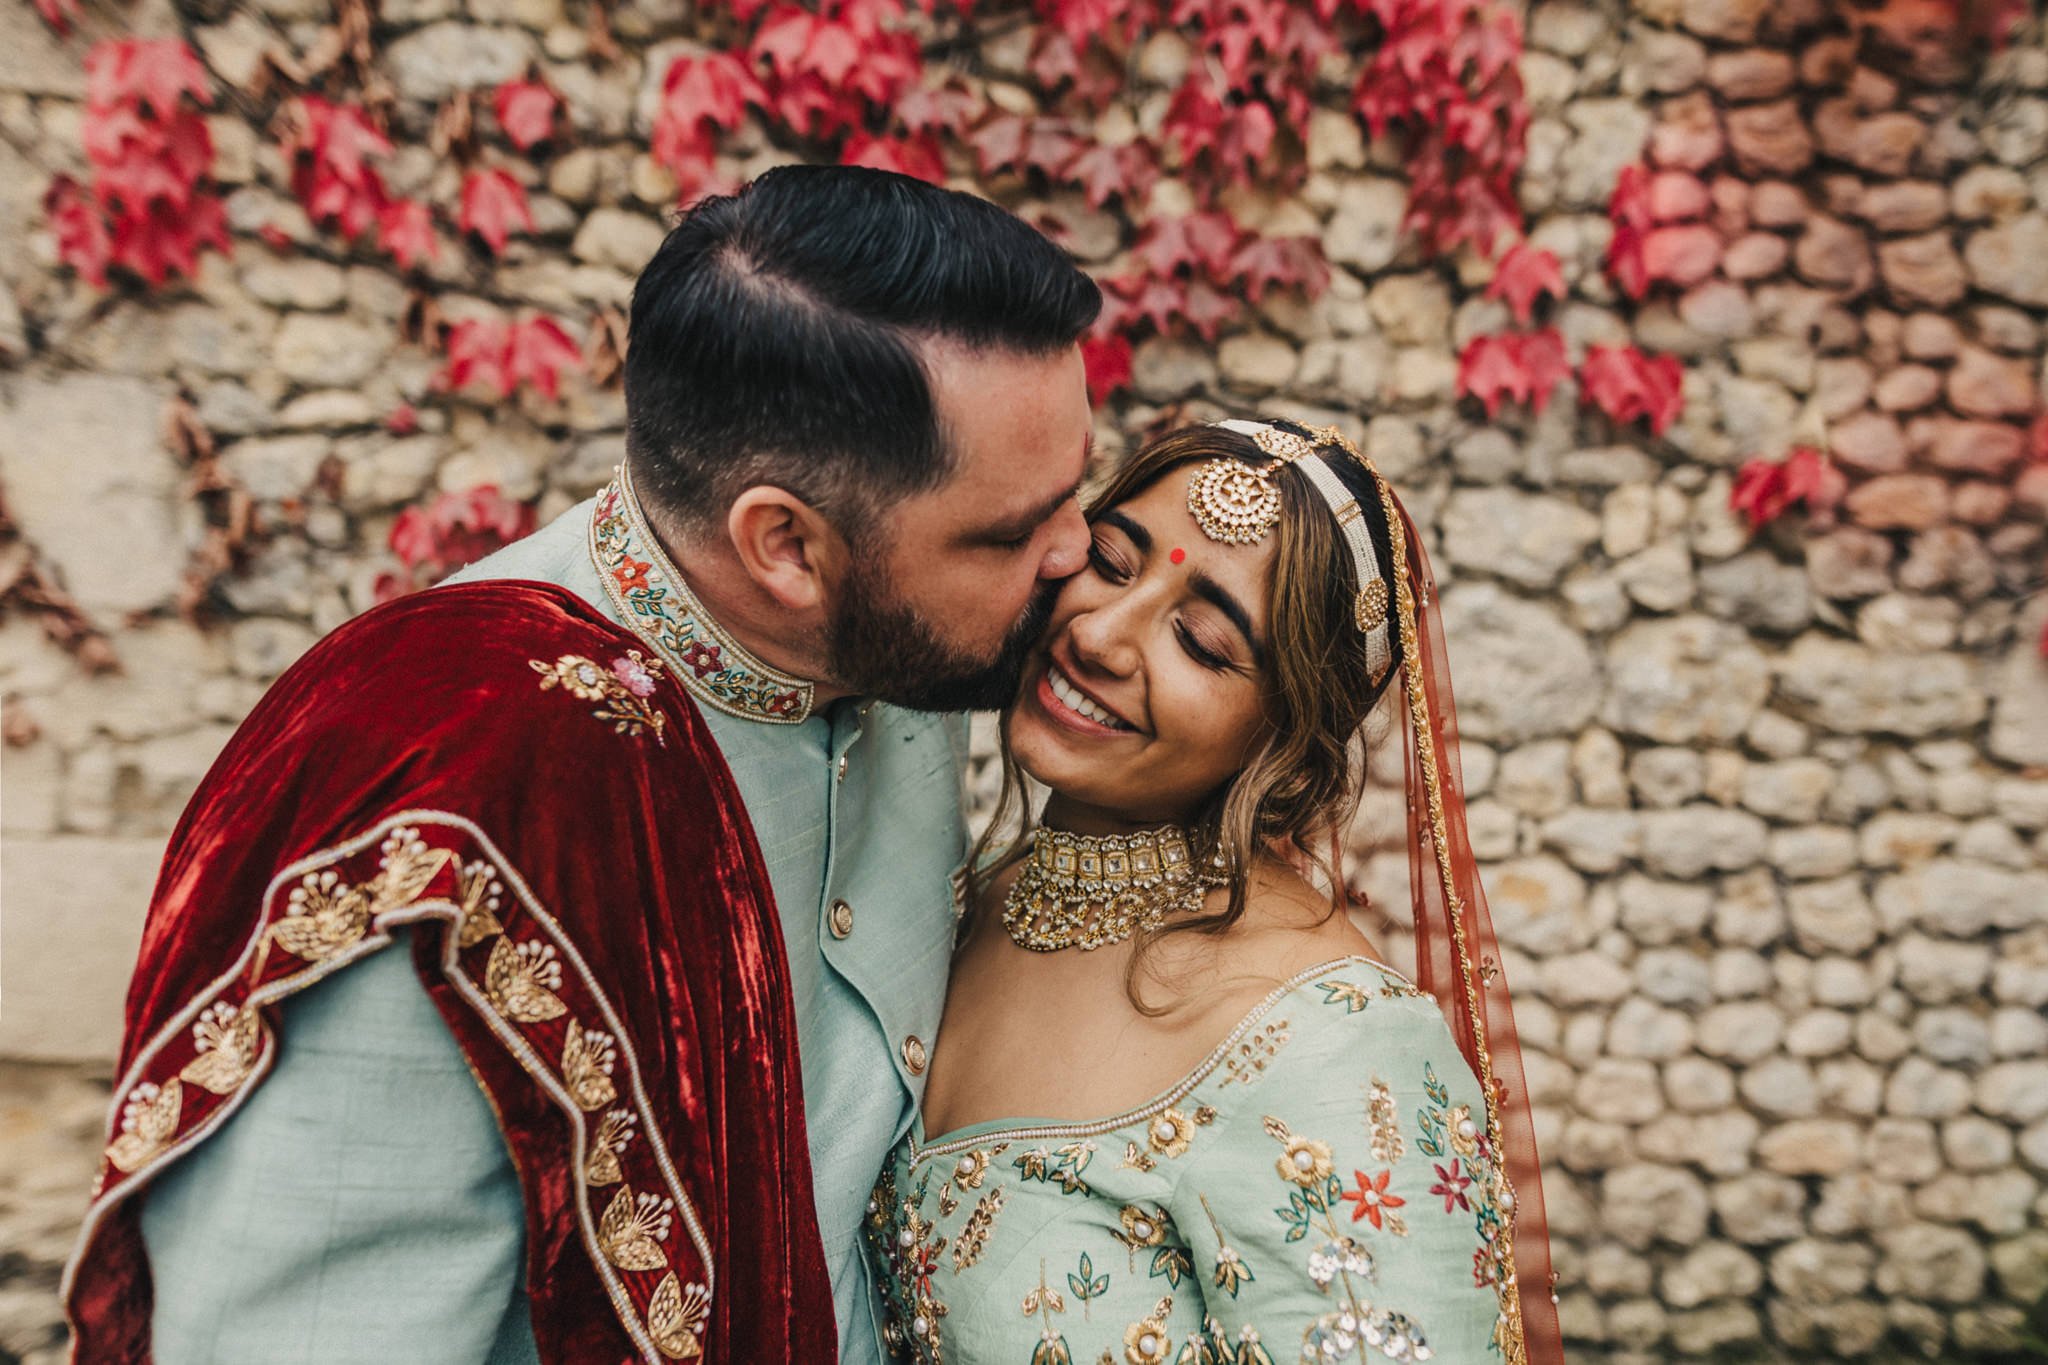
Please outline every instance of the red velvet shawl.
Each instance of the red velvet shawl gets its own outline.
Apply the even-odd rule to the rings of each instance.
[[[106,1153],[64,1292],[79,1362],[147,1362],[152,1289],[136,1211],[149,1179],[220,1128],[267,1073],[279,1045],[277,1001],[387,944],[391,927],[415,922],[414,965],[492,1102],[522,1182],[527,1221],[526,1286],[543,1361],[830,1361],[837,1350],[832,1304],[811,1190],[787,962],[765,870],[736,787],[692,700],[639,641],[566,591],[535,583],[494,582],[437,589],[370,612],[332,634],[280,679],[227,746],[179,821],[156,888],[130,993]]]

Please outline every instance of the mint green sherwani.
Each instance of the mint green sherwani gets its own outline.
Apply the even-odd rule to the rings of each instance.
[[[157,1362],[472,1361],[503,1365],[537,1359],[520,1279],[524,1235],[518,1179],[487,1103],[397,946],[285,1003],[279,1064],[225,1129],[158,1180],[143,1205],[143,1228],[157,1288],[154,1324]],[[965,723],[852,700],[829,704],[795,725],[738,714],[692,685],[747,807],[770,876],[788,947],[818,1219],[833,1287],[842,1361],[863,1365],[882,1359],[876,1295],[858,1241],[875,1170],[908,1129],[922,1091],[926,1049],[939,1021],[956,916],[954,877],[967,852],[959,785],[965,754]],[[662,650],[686,684],[697,676],[608,586],[590,539],[594,499],[456,577],[537,579],[567,587]],[[625,560],[675,578],[636,516]]]

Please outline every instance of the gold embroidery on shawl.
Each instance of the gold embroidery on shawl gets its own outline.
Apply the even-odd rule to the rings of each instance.
[[[612,1036],[596,1029],[585,1029],[572,1020],[567,1029],[561,1063],[564,1081],[572,1097],[585,1111],[594,1111],[612,1103],[618,1096],[611,1077],[615,1062],[615,1046]]]
[[[324,961],[361,940],[375,918],[416,902],[453,853],[430,847],[419,838],[417,829],[399,826],[382,842],[380,872],[360,887],[345,885],[333,869],[305,874],[288,896],[289,912],[269,929],[270,937],[295,956],[314,962]]]
[[[459,875],[461,915],[459,921],[457,946],[464,949],[474,946],[487,938],[503,932],[503,926],[497,916],[501,900],[502,884],[487,864],[480,860],[462,865]]]
[[[568,1008],[556,993],[562,982],[561,964],[552,945],[535,939],[515,944],[510,938],[500,937],[493,947],[486,968],[486,989],[492,1002],[508,1017],[522,1023],[538,1023],[562,1016]]]
[[[664,1268],[668,1262],[662,1246],[672,1230],[674,1205],[671,1200],[652,1193],[635,1193],[629,1185],[623,1185],[601,1216],[598,1232],[600,1247],[612,1263],[626,1270],[655,1270]]]
[[[260,1012],[253,1008],[238,1008],[222,1000],[204,1011],[192,1029],[197,1055],[180,1070],[179,1078],[216,1094],[228,1094],[241,1086],[255,1068],[259,1041]]]
[[[107,1148],[106,1157],[113,1166],[125,1173],[134,1171],[146,1164],[166,1148],[176,1131],[182,1103],[182,1086],[173,1078],[160,1087],[150,1083],[139,1084],[130,1093],[124,1109],[120,1133]]]
[[[636,1117],[628,1111],[615,1108],[603,1117],[592,1140],[592,1148],[585,1165],[585,1179],[588,1184],[600,1187],[621,1182],[623,1178],[621,1156],[632,1138]]]
[[[672,1270],[660,1282],[649,1306],[648,1327],[656,1345],[667,1358],[676,1360],[695,1359],[702,1355],[701,1334],[709,1315],[710,1293],[703,1284],[694,1283],[684,1287]]]

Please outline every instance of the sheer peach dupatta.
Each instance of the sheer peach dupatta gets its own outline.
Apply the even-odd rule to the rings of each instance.
[[[1513,1268],[1501,1288],[1505,1365],[1558,1365],[1563,1355],[1531,1107],[1505,974],[1468,834],[1455,709],[1435,583],[1417,530],[1384,478],[1374,471],[1392,541],[1402,677],[1399,698],[1405,735],[1408,849],[1414,922],[1417,984],[1438,998],[1458,1044],[1486,1093],[1485,1141],[1495,1154],[1498,1203],[1509,1213],[1497,1233],[1497,1263]]]

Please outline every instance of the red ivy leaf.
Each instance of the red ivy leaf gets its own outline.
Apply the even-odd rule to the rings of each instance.
[[[1518,337],[1507,334],[1492,334],[1473,337],[1460,354],[1456,393],[1480,399],[1490,421],[1497,416],[1499,406],[1506,400],[1528,402],[1532,394],[1531,378],[1523,363]]]
[[[419,418],[417,410],[412,403],[402,403],[388,414],[385,420],[385,427],[392,435],[405,436],[413,434],[419,430]]]
[[[1159,175],[1156,151],[1143,141],[1134,141],[1118,147],[1087,142],[1060,171],[1060,178],[1078,185],[1091,206],[1100,209],[1113,197],[1119,197],[1126,206],[1136,207],[1144,203]]]
[[[535,227],[524,190],[509,173],[500,168],[472,172],[465,178],[462,189],[459,225],[463,231],[476,233],[495,255],[501,255],[512,229],[517,226],[529,231]]]
[[[1156,275],[1167,276],[1183,270],[1215,278],[1226,277],[1242,233],[1228,213],[1218,211],[1155,220],[1148,224],[1133,253]]]
[[[1132,378],[1132,348],[1128,337],[1114,333],[1106,336],[1090,335],[1081,341],[1081,350],[1091,404],[1098,408],[1114,393],[1129,384]]]
[[[498,398],[508,397],[515,387],[507,372],[510,335],[508,324],[500,319],[479,320],[471,319],[457,322],[450,327],[446,342],[448,360],[436,382],[450,391],[459,391],[473,384],[483,384]]]
[[[523,383],[527,384],[551,401],[559,396],[559,375],[565,369],[580,371],[583,367],[583,353],[563,327],[552,318],[537,316],[514,324],[509,331],[504,371],[508,389]]]
[[[95,44],[85,59],[88,105],[100,109],[111,109],[125,105],[145,104],[161,119],[178,111],[180,94],[188,94],[201,106],[211,105],[212,97],[207,72],[189,46],[176,37],[153,40],[108,41]]]
[[[52,181],[43,198],[43,207],[54,234],[60,259],[95,287],[106,288],[107,270],[113,259],[113,243],[105,222],[85,190],[68,176],[59,174]]]
[[[1520,360],[1529,380],[1531,406],[1534,413],[1541,415],[1557,388],[1571,373],[1564,340],[1560,332],[1553,327],[1523,336],[1520,343]]]
[[[1532,317],[1537,300],[1546,295],[1561,301],[1566,291],[1559,261],[1554,254],[1523,241],[1510,248],[1501,260],[1486,291],[1486,297],[1506,300],[1518,323],[1526,325]]]
[[[395,520],[387,543],[410,572],[404,577],[391,576],[391,584],[380,580],[377,588],[380,598],[388,586],[396,596],[410,590],[422,572],[433,581],[530,533],[534,518],[533,508],[503,496],[494,485],[485,485],[462,492],[441,492],[425,507],[408,507]]]
[[[543,82],[522,80],[501,85],[495,93],[494,108],[499,125],[516,147],[524,151],[551,136],[560,102],[554,91]]]
[[[1648,357],[1633,346],[1610,347],[1592,346],[1581,369],[1582,400],[1592,402],[1619,424],[1646,418],[1653,433],[1661,436],[1683,409],[1683,368],[1675,356]]]
[[[947,175],[937,139],[929,133],[903,138],[879,138],[858,131],[849,137],[841,153],[841,164],[864,166],[905,174],[936,184],[943,183]]]
[[[771,100],[754,73],[740,57],[730,52],[715,52],[703,57],[677,57],[664,76],[662,98],[653,129],[651,152],[688,188],[701,183],[710,173],[718,131],[735,127],[744,119],[748,106],[766,107]]]
[[[1795,447],[1781,463],[1756,458],[1741,466],[1730,494],[1730,507],[1746,516],[1753,531],[1774,520],[1795,504],[1802,504],[1812,514],[1830,513],[1846,491],[1847,479],[1816,447]]]
[[[2048,411],[2044,411],[2029,427],[2029,457],[2035,461],[2048,462]]]
[[[1257,304],[1271,287],[1298,288],[1310,298],[1318,296],[1329,282],[1329,269],[1317,238],[1309,236],[1271,238],[1254,236],[1246,239],[1230,259],[1229,273],[1250,303]]]
[[[35,0],[38,12],[48,26],[54,30],[60,37],[69,36],[71,29],[71,21],[78,16],[78,0]]]
[[[438,258],[438,240],[434,232],[431,212],[426,204],[413,200],[393,200],[386,204],[378,215],[379,236],[382,243],[403,268],[411,268],[422,261]]]

